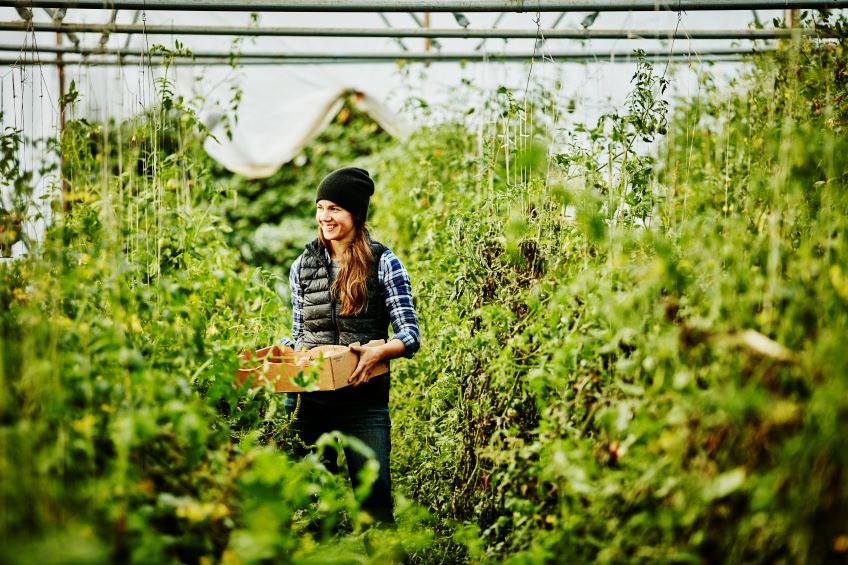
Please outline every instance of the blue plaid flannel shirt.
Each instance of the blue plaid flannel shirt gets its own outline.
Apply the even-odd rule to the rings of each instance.
[[[394,334],[391,338],[399,339],[405,344],[405,357],[411,357],[420,348],[420,333],[416,311],[414,307],[409,274],[398,258],[392,251],[387,249],[380,258],[378,266],[378,276]],[[303,299],[299,276],[302,254],[294,262],[290,271],[290,283],[292,307],[292,337],[283,337],[280,343],[293,347],[300,342],[303,322]],[[329,260],[326,249],[325,254]]]

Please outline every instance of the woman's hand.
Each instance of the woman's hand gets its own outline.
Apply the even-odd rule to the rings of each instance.
[[[349,349],[360,354],[359,362],[355,370],[347,380],[353,386],[359,386],[368,382],[373,375],[373,371],[376,365],[381,361],[392,359],[401,356],[405,351],[405,345],[398,339],[393,339],[383,345],[370,347],[353,344],[349,345]]]
[[[352,344],[348,346],[351,350],[356,352],[360,355],[357,367],[348,379],[348,382],[355,387],[367,383],[373,375],[372,374],[373,369],[382,359],[380,352],[378,347],[368,347]]]

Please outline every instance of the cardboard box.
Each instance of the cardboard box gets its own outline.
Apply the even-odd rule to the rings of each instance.
[[[274,345],[252,352],[248,351],[241,355],[242,367],[236,371],[236,383],[241,385],[248,381],[250,387],[271,383],[276,392],[298,392],[320,390],[335,390],[349,386],[348,379],[358,365],[359,354],[344,346],[333,345],[319,346],[307,351],[297,352],[286,346]],[[389,372],[388,362],[380,362],[372,372],[372,378]],[[385,340],[374,340],[364,345],[367,347],[385,344]],[[317,377],[317,381],[307,389],[302,385],[313,382],[313,372]]]

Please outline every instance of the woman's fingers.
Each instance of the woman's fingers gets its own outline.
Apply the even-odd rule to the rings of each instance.
[[[358,386],[368,382],[371,370],[376,362],[375,353],[359,345],[350,345],[349,348],[353,351],[358,352],[360,356],[357,367],[348,379],[348,382],[353,386]]]
[[[355,387],[368,381],[368,376],[373,363],[369,363],[362,356],[356,368],[347,381]]]

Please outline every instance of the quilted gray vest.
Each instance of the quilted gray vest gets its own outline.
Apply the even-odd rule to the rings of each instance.
[[[333,273],[329,261],[317,238],[307,245],[300,263],[299,277],[304,300],[303,305],[303,330],[300,344],[310,348],[320,345],[348,345],[355,342],[366,343],[374,339],[387,339],[390,320],[380,288],[378,276],[379,259],[387,248],[378,242],[369,239],[370,248],[374,259],[367,281],[367,303],[360,315],[350,316],[341,316],[339,312],[340,305],[332,299],[330,291],[333,280]]]

